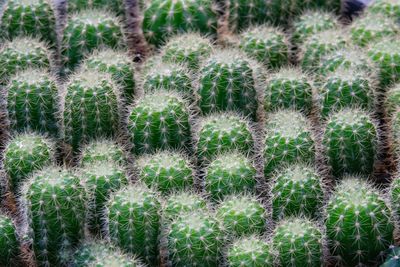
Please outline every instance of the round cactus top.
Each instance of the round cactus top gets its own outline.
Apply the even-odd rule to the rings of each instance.
[[[230,253],[241,255],[239,254],[255,253],[259,253],[262,251],[268,252],[267,246],[268,247],[267,243],[262,240],[258,237],[254,235],[251,236],[242,238],[237,240],[233,243],[232,248],[234,247],[234,249],[231,249],[229,254],[232,254]]]
[[[43,137],[39,135],[31,134],[27,133],[27,134],[16,135],[8,145],[6,151],[6,157],[7,155],[7,151],[24,151],[30,154],[32,154],[34,150],[41,146],[42,150],[40,153],[49,153],[50,149],[49,145]]]
[[[334,46],[338,46],[342,44],[345,44],[347,40],[345,36],[341,30],[331,29],[328,30],[319,32],[312,35],[306,39],[305,46],[306,47],[309,45],[316,44],[321,45]]]
[[[212,49],[212,45],[209,39],[203,37],[197,33],[185,33],[187,34],[178,35],[170,39],[165,46],[163,50],[167,53],[169,49],[172,50],[183,51],[184,55],[188,56],[192,53],[196,53],[200,51],[206,52],[208,55]]]
[[[321,68],[327,71],[331,71],[335,70],[338,66],[349,67],[356,67],[360,69],[369,69],[369,70],[373,68],[373,64],[368,56],[363,51],[356,47],[349,47],[351,48],[346,47],[338,50],[333,51],[328,54],[323,56],[321,60]]]
[[[367,120],[369,120],[369,116],[364,111],[357,109],[353,109],[347,108],[338,112],[331,117],[330,121],[334,121],[339,124],[352,125],[364,125],[367,118]]]
[[[204,63],[207,66],[211,64],[217,64],[222,68],[238,68],[242,67],[243,64],[248,64],[250,60],[247,57],[242,51],[233,49],[234,50],[223,50],[217,51],[207,59]]]
[[[400,53],[400,39],[396,38],[386,38],[382,40],[381,41],[374,44],[370,47],[370,52],[375,53],[381,53],[389,55],[399,55]]]
[[[221,114],[219,115],[213,115],[206,118],[202,121],[202,128],[206,127],[210,127],[214,129],[217,131],[225,133],[229,133],[235,130],[235,131],[239,128],[247,128],[247,122],[239,117],[233,115],[225,114]]]
[[[335,71],[331,72],[327,75],[327,79],[334,79],[343,81],[345,80],[350,82],[353,81],[361,79],[364,80],[368,80],[369,78],[369,73],[367,73],[367,69],[359,69],[355,67],[349,67],[339,66]]]
[[[307,119],[300,113],[298,112],[287,110],[283,110],[272,114],[269,116],[266,127],[268,132],[291,138],[295,138],[299,135],[303,134],[304,132],[309,131]]]
[[[264,213],[265,213],[264,209],[259,201],[254,197],[245,195],[243,196],[232,195],[225,198],[225,199],[221,204],[219,208],[219,213],[222,215],[229,215],[233,213],[235,215],[243,213],[247,215],[249,217],[254,215],[255,214],[261,213],[262,214],[262,218],[264,218]]]
[[[269,81],[276,80],[283,80],[294,81],[309,80],[308,76],[299,68],[289,67],[284,67],[286,68],[282,68],[277,72],[275,73],[270,76]]]
[[[44,70],[38,69],[30,68],[18,73],[10,80],[13,82],[17,82],[21,83],[22,82],[30,85],[34,85],[51,80],[51,78],[48,72]]]
[[[174,169],[178,170],[181,169],[182,165],[182,161],[186,162],[186,159],[181,154],[168,151],[162,151],[158,153],[150,155],[146,155],[142,157],[138,158],[136,162],[139,168],[144,168],[142,167],[148,166],[152,168],[156,167],[170,169]],[[185,167],[186,163],[184,163]]]
[[[90,163],[85,165],[85,167],[83,171],[86,175],[105,176],[111,176],[116,174],[117,173],[123,173],[123,171],[115,162],[111,161],[102,161],[100,162],[96,162]]]
[[[71,79],[68,86],[77,85],[81,86],[85,88],[90,88],[95,89],[93,88],[103,87],[104,80],[105,81],[107,81],[112,84],[113,83],[109,74],[104,72],[100,72],[96,70],[92,69],[84,69],[83,71],[78,73],[74,76]]]
[[[70,19],[69,23],[75,24],[76,23],[88,25],[93,25],[98,26],[99,24],[110,23],[115,24],[119,24],[119,22],[117,18],[111,13],[107,12],[103,10],[95,9],[86,9],[72,15]]]
[[[389,18],[386,16],[375,14],[372,17],[369,13],[367,15],[356,20],[354,22],[351,27],[354,29],[362,28],[367,31],[377,32],[386,31],[391,31],[396,32],[398,27],[398,26],[394,20]]]
[[[226,171],[233,172],[236,170],[240,170],[245,166],[251,166],[250,160],[242,154],[235,151],[230,151],[229,153],[225,153],[220,155],[210,164],[210,168],[213,169],[217,167],[220,171],[221,169]]]
[[[332,29],[335,25],[335,23],[336,19],[333,14],[327,12],[321,11],[307,11],[299,17],[299,19],[296,24],[300,24],[300,23],[307,27],[319,29],[321,27],[327,28],[326,27],[325,25],[330,24]]]
[[[172,92],[160,91],[158,91],[152,94],[146,94],[140,101],[136,107],[140,106],[140,107],[148,109],[152,111],[153,112],[160,112],[165,110],[172,106],[176,107],[177,106],[185,107],[185,103],[183,99],[176,93]]]
[[[12,2],[16,4],[28,6],[36,5],[44,3],[49,4],[50,4],[50,0],[11,0],[8,2]]]
[[[117,205],[123,205],[132,204],[142,206],[146,205],[155,206],[159,205],[156,194],[152,191],[146,187],[142,185],[135,184],[135,185],[127,187],[117,192],[110,200],[111,206]]]
[[[121,51],[109,48],[105,48],[95,53],[90,57],[87,59],[90,61],[99,61],[104,64],[107,64],[107,66],[110,66],[122,64],[131,64],[131,60],[130,60],[129,56],[126,55],[126,53]]]
[[[320,239],[322,237],[321,233],[318,233],[318,231],[316,227],[312,222],[305,219],[299,218],[289,218],[289,219],[282,221],[277,227],[275,231],[282,234],[286,236],[289,235],[296,238],[299,237],[303,237],[310,234],[314,237],[318,238],[319,235]]]
[[[196,212],[191,212],[177,217],[173,222],[173,226],[174,224],[181,231],[192,233],[190,232],[196,232],[209,231],[210,233],[214,231],[216,229],[213,229],[214,225],[218,222],[209,213],[205,212],[204,212],[194,211]]]
[[[28,37],[17,37],[10,42],[6,42],[2,50],[5,49],[10,49],[22,54],[27,54],[36,53],[37,50],[47,50],[47,49],[39,39],[32,38]]]
[[[285,169],[283,173],[279,173],[280,178],[281,177],[290,177],[290,181],[291,180],[298,182],[305,182],[313,178],[318,179],[319,178],[315,175],[315,171],[309,167],[305,165],[301,165],[297,164],[295,165],[290,166],[286,169]]]

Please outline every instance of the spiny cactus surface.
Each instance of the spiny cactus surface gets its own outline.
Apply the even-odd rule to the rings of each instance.
[[[5,266],[12,266],[16,258],[19,253],[19,244],[17,238],[17,234],[16,229],[12,220],[7,216],[0,214],[0,254],[1,256],[0,261],[0,265]]]
[[[81,165],[84,166],[87,164],[91,164],[95,162],[114,162],[120,165],[124,165],[125,159],[124,152],[122,148],[114,142],[110,140],[104,139],[100,139],[89,143],[83,149],[81,155]]]
[[[198,211],[207,211],[208,208],[206,200],[201,197],[200,195],[186,191],[178,192],[177,193],[171,194],[165,202],[163,209],[163,215],[166,220],[174,221],[174,219],[186,214]]]
[[[124,14],[124,8],[125,10],[124,1],[122,0],[89,0],[91,1],[85,0],[68,0],[68,12],[72,13],[75,12],[82,10],[88,9],[92,9],[105,8],[114,12],[118,15],[120,15]]]
[[[399,19],[400,17],[400,3],[396,0],[379,0],[375,1],[368,7],[368,11],[372,13],[378,14],[382,14],[388,16],[389,16],[395,19]]]

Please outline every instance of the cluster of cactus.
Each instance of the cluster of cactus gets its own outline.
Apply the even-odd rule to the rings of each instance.
[[[173,194],[171,194],[165,202],[163,209],[163,217],[167,220],[172,221],[177,218],[185,214],[186,214],[198,211],[207,211],[207,204],[206,200],[201,197],[200,195],[186,191],[182,191],[184,192],[180,192]]]
[[[369,6],[368,11],[372,13],[378,14],[382,14],[393,18],[395,19],[399,19],[400,17],[400,4],[398,1],[394,0],[376,0]]]
[[[87,164],[91,164],[97,162],[114,162],[120,165],[124,165],[125,159],[125,154],[122,148],[118,145],[112,141],[105,139],[101,140],[96,140],[86,145],[82,150],[80,158],[81,158],[80,162],[83,167]]]
[[[0,259],[0,265],[5,266],[12,266],[18,256],[19,250],[19,244],[17,238],[17,234],[16,229],[14,223],[8,216],[0,214],[0,254],[2,255]]]

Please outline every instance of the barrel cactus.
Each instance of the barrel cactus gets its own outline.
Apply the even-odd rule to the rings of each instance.
[[[163,211],[163,215],[166,220],[173,221],[174,219],[186,214],[198,211],[208,211],[208,206],[206,200],[201,197],[200,195],[186,191],[181,191],[183,192],[178,192],[170,195],[164,204]]]
[[[229,30],[235,32],[241,31],[251,25],[263,23],[271,20],[271,10],[270,6],[269,1],[263,0],[227,0],[228,9],[228,15]]]
[[[124,14],[124,1],[122,0],[93,0],[89,1],[85,0],[68,0],[68,12],[72,13],[75,12],[87,9],[90,9],[105,8],[114,12],[118,15],[120,15]]]
[[[391,183],[391,185],[389,191],[391,206],[394,215],[398,217],[396,218],[399,219],[400,217],[400,180],[399,175],[396,175]]]
[[[0,266],[14,266],[17,257],[19,253],[19,244],[17,238],[17,234],[15,226],[12,220],[8,216],[0,214],[0,253],[2,256],[0,259]]]
[[[87,164],[91,164],[95,162],[114,162],[122,166],[125,162],[125,157],[123,149],[119,145],[114,142],[110,140],[104,139],[100,139],[89,143],[83,149],[81,153],[81,165],[84,166]]]
[[[395,19],[399,19],[400,17],[400,3],[396,0],[376,0],[368,7],[368,11],[375,14],[382,14],[391,17]]]

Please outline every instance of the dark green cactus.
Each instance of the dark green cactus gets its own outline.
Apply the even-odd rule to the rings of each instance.
[[[336,176],[340,176],[346,173],[355,174],[361,173],[366,174],[372,174],[375,159],[377,154],[377,142],[378,138],[377,127],[368,114],[361,110],[357,109],[344,109],[330,116],[327,120],[323,136],[323,144],[327,159],[332,172]]]
[[[182,216],[184,214],[190,213],[201,210],[206,211],[208,210],[207,203],[201,196],[194,193],[186,192],[188,191],[185,191],[171,194],[165,202],[163,209],[163,215],[165,219],[171,221],[178,217]]]
[[[84,147],[81,156],[81,165],[84,166],[87,164],[91,164],[95,162],[114,162],[122,166],[126,161],[123,149],[118,145],[114,142],[106,139],[100,140],[102,139],[91,142]]]
[[[400,17],[400,3],[396,0],[376,0],[368,7],[368,11],[374,14],[382,14],[391,17],[395,19],[399,19]]]
[[[385,261],[380,267],[396,267],[400,266],[400,247],[398,247],[391,245],[388,250],[389,254],[386,256],[386,260]]]
[[[0,214],[0,256],[1,254],[0,261],[0,266],[14,266],[16,258],[19,253],[19,245],[18,243],[16,229],[12,220],[7,216]]]
[[[391,218],[391,211],[384,198],[366,182],[362,181],[363,177],[348,177],[337,187],[335,192],[331,197],[325,209],[325,225],[332,255],[337,259],[339,264],[345,266],[358,266],[362,265],[373,266],[379,256],[383,256],[383,253],[393,241],[393,236],[394,224]]]
[[[225,2],[228,4],[228,21],[230,30],[236,32],[240,31],[250,26],[250,25],[263,23],[271,20],[272,10],[271,10],[269,2],[265,0],[229,0]]]
[[[71,13],[87,9],[92,9],[105,8],[114,12],[118,15],[120,15],[124,14],[124,9],[125,9],[123,0],[90,0],[92,1],[84,0],[68,0],[68,12]]]
[[[266,127],[266,134],[264,146],[264,157],[265,165],[264,170],[266,177],[269,177],[275,169],[283,164],[290,164],[296,162],[313,163],[315,156],[315,145],[314,138],[311,131],[311,127],[306,118],[300,113],[292,111],[281,110],[270,115]]]
[[[133,145],[133,152],[136,154],[149,153],[154,152],[159,149],[171,148],[172,149],[189,148],[191,137],[191,129],[189,121],[190,111],[185,101],[178,93],[172,92],[159,91],[146,95],[138,100],[136,104],[130,112],[128,122],[129,133],[131,134],[131,141]]]

